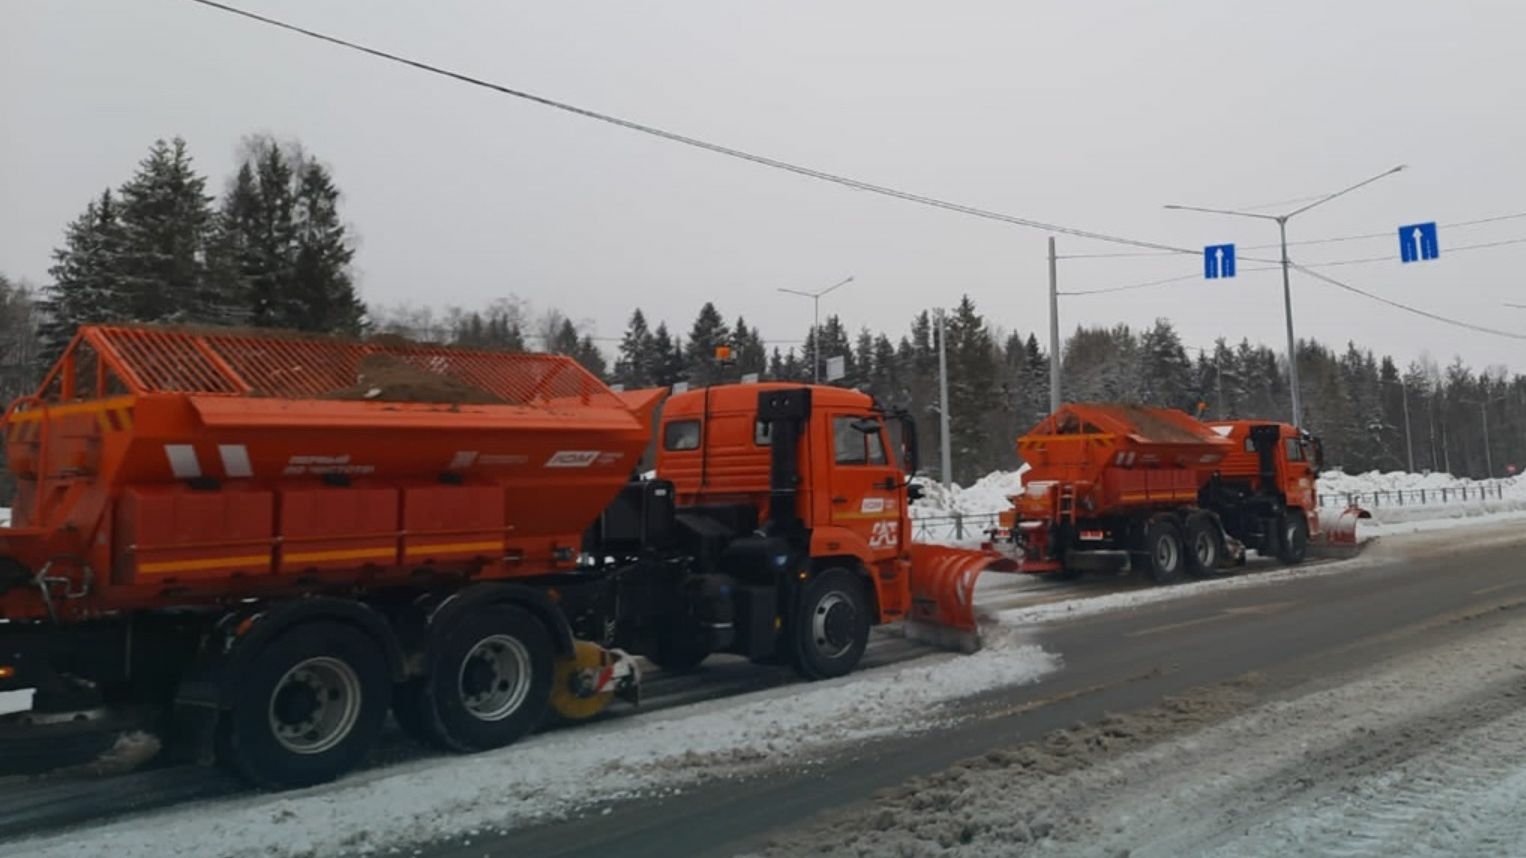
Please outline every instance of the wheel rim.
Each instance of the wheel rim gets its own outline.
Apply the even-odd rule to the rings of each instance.
[[[358,719],[362,701],[361,682],[353,667],[338,658],[323,656],[308,659],[291,668],[276,685],[268,707],[269,725],[276,740],[285,749],[296,754],[309,755],[327,752],[349,736]]]
[[[1177,546],[1174,540],[1169,537],[1162,537],[1156,542],[1155,557],[1158,568],[1165,571],[1174,570],[1177,564],[1178,556]]]
[[[528,695],[532,679],[531,661],[528,650],[520,640],[509,635],[499,634],[484,638],[471,649],[463,660],[458,676],[458,690],[462,704],[469,713],[482,721],[498,721],[508,717],[520,708]]]
[[[1286,544],[1291,551],[1296,551],[1298,547],[1296,540],[1297,528],[1297,524],[1291,523],[1287,526],[1286,540]]]
[[[817,604],[812,617],[812,638],[817,652],[827,658],[837,658],[853,646],[856,612],[851,602],[845,594],[834,591],[825,594]]]
[[[1195,542],[1195,550],[1197,559],[1202,566],[1209,566],[1215,559],[1215,546],[1211,535],[1207,533],[1198,533]]]

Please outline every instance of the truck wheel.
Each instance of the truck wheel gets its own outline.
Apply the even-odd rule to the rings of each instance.
[[[1224,548],[1219,527],[1210,515],[1200,513],[1189,516],[1186,521],[1185,536],[1187,571],[1195,577],[1209,577],[1215,573],[1223,555]]]
[[[1295,511],[1292,515],[1283,517],[1281,521],[1281,538],[1277,550],[1277,557],[1284,563],[1292,565],[1302,562],[1306,554],[1309,537],[1308,525],[1305,516],[1300,511]]]
[[[383,654],[375,642],[355,628],[338,622],[311,622],[281,634],[257,653],[239,681],[237,695],[219,741],[222,759],[254,783],[271,788],[299,787],[330,781],[356,766],[372,747],[384,723],[391,691],[391,679]]]
[[[792,626],[796,671],[808,679],[823,679],[846,675],[857,666],[866,648],[871,623],[870,608],[860,578],[848,569],[832,568],[819,573],[805,587],[801,594],[798,613]]]
[[[451,750],[472,752],[507,746],[539,726],[549,706],[554,658],[551,636],[543,623],[524,609],[508,605],[489,605],[473,610],[441,631],[421,692],[425,698],[414,705],[422,707],[429,734]]]
[[[1151,523],[1146,532],[1145,544],[1148,560],[1148,567],[1151,578],[1156,584],[1164,584],[1176,581],[1181,575],[1184,564],[1184,553],[1181,535],[1175,522],[1167,518],[1160,518]]]

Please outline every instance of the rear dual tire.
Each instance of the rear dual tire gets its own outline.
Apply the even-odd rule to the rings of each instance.
[[[252,782],[268,788],[302,787],[327,782],[359,765],[375,743],[384,722],[393,689],[388,665],[375,641],[352,626],[336,622],[313,622],[285,631],[252,656],[239,681],[231,708],[218,730],[219,759]]]
[[[535,729],[546,715],[552,690],[554,651],[550,635],[544,624],[524,609],[508,605],[489,605],[474,609],[439,632],[431,647],[425,675],[401,685],[393,714],[403,731],[426,746],[459,752],[474,752],[507,746]]]
[[[1204,513],[1195,513],[1186,518],[1184,533],[1187,567],[1187,572],[1194,577],[1203,578],[1215,575],[1223,558],[1225,548],[1221,531],[1217,522],[1211,515]]]
[[[1161,517],[1150,522],[1146,530],[1145,541],[1146,567],[1151,578],[1157,584],[1173,583],[1181,578],[1185,564],[1185,552],[1181,531],[1171,517]]]

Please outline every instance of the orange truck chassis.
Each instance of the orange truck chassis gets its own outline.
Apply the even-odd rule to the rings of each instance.
[[[1000,556],[911,544],[906,475],[915,469],[915,436],[892,448],[895,417],[858,392],[793,385],[729,385],[667,397],[657,431],[657,479],[633,479],[653,438],[654,412],[668,391],[614,392],[568,358],[222,329],[85,326],[35,393],[12,404],[4,418],[9,466],[18,483],[11,524],[0,533],[0,689],[35,688],[34,712],[0,719],[0,766],[40,761],[57,726],[133,718],[172,739],[169,752],[225,763],[258,784],[280,787],[327,781],[358,764],[389,714],[411,735],[432,746],[467,752],[510,744],[551,716],[580,720],[640,693],[636,654],[672,669],[689,669],[715,651],[792,664],[808,679],[842,675],[858,666],[872,624],[895,621],[971,634],[973,576]]]
[[[1206,576],[1227,565],[1243,562],[1247,548],[1292,564],[1302,560],[1311,538],[1320,534],[1314,487],[1321,453],[1318,440],[1290,425],[1259,421],[1201,422],[1178,410],[1119,404],[1068,403],[1018,440],[1019,453],[1030,466],[1023,476],[1023,487],[992,536],[1022,560],[1024,570],[1073,577],[1088,572],[1140,568],[1161,584],[1185,575]]]

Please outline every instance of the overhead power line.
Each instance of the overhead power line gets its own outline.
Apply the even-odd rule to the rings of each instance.
[[[1203,279],[1201,272],[1148,281],[1101,288],[1058,292],[1062,296],[1082,296],[1123,292],[1176,283]],[[1290,263],[1292,268],[1321,268],[1394,261],[1400,259],[1398,254],[1312,263]],[[1526,238],[1515,238],[1469,245],[1450,246],[1445,249],[1448,254],[1526,243]],[[1244,272],[1275,270],[1280,266],[1271,265],[1243,268]]]
[[[1452,318],[1419,308],[1372,293],[1295,263],[1291,267],[1311,277],[1338,288],[1413,314],[1450,325],[1478,332],[1519,340],[1526,340],[1526,333],[1512,332],[1489,327]]]
[[[1396,230],[1293,241],[1288,242],[1289,247],[1325,244],[1377,239],[1390,239],[1396,237]],[[1057,259],[1096,259],[1161,257],[1178,255],[1174,253],[1158,252],[1124,251],[1059,255]],[[1526,218],[1526,212],[1486,217],[1470,220],[1438,224],[1440,229],[1453,229]],[[1281,246],[1277,243],[1239,246],[1239,250],[1254,250],[1275,249]],[[1448,248],[1448,250],[1473,249],[1470,245],[1466,248]],[[1383,259],[1398,257],[1377,257]]]
[[[551,108],[714,153],[850,188],[984,219],[1092,240],[1174,253],[1196,255],[1201,251],[1040,221],[945,200],[820,170],[696,138],[553,99],[302,27],[213,0],[188,0],[193,3],[450,79]]]

